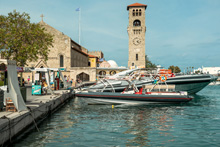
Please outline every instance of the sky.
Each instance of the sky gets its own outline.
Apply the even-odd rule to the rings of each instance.
[[[80,23],[81,31],[80,39],[82,45],[90,51],[102,51],[104,54],[105,60],[115,60],[119,66],[127,66],[128,58],[128,35],[127,31],[128,23],[128,15],[127,6],[136,2],[148,5],[147,6],[145,18],[146,18],[146,28],[147,26],[145,45],[145,52],[148,56],[151,62],[166,68],[172,65],[181,67],[182,71],[188,67],[198,68],[203,66],[206,67],[220,67],[220,0],[134,0],[52,0],[0,0],[0,15],[6,15],[14,10],[20,12],[24,12],[29,14],[33,23],[37,23],[41,21],[40,15],[42,14],[46,17],[43,18],[45,22],[70,37],[75,41],[79,43],[79,12],[75,10],[80,7],[81,19]]]

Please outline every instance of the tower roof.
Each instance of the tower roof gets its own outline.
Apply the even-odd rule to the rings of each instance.
[[[127,10],[129,10],[129,7],[145,7],[146,10],[147,5],[138,3],[135,3],[127,6]]]

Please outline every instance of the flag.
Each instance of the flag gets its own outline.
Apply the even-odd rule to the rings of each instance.
[[[77,8],[76,11],[80,11],[80,8]]]

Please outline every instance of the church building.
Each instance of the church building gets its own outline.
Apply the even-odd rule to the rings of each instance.
[[[52,34],[53,36],[53,47],[48,48],[50,51],[48,55],[48,59],[46,62],[42,59],[40,58],[35,62],[29,62],[27,66],[27,67],[38,68],[58,68],[62,70],[63,70],[63,75],[69,78],[69,80],[73,79],[75,82],[77,78],[79,78],[83,81],[95,81],[96,79],[96,70],[95,66],[91,67],[89,64],[91,60],[93,60],[94,56],[88,54],[88,50],[80,45],[74,41],[68,36],[49,25],[42,20],[40,23],[42,27],[44,27],[46,32]],[[24,72],[23,76],[26,81],[28,77],[32,78],[31,74],[33,74],[30,72]],[[100,51],[102,55],[104,54]],[[95,64],[94,62],[92,65]]]

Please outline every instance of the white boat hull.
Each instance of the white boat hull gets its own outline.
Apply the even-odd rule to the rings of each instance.
[[[163,104],[178,103],[176,102],[153,102],[137,101],[122,100],[108,99],[96,99],[80,98],[84,103],[91,105],[98,105],[96,104],[105,105],[114,105],[121,104],[134,105],[138,105],[143,104],[141,105],[145,104],[143,105],[152,104]]]

